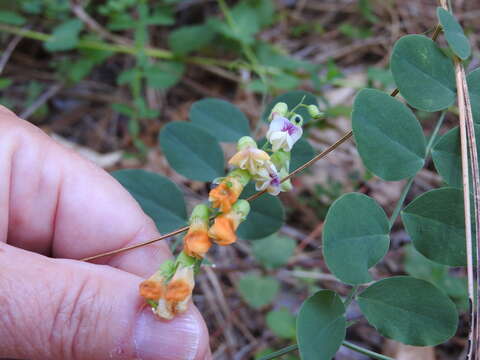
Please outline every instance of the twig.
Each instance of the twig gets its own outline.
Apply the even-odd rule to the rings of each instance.
[[[3,53],[1,58],[0,59],[0,74],[1,74],[9,59],[14,50],[23,37],[20,35],[16,35],[13,39],[8,45],[4,52]]]
[[[89,15],[80,4],[77,4],[72,1],[70,5],[72,12],[93,31],[97,33],[101,38],[107,39],[119,44],[126,45],[132,45],[132,42],[126,39],[119,36],[114,35],[104,28]]]
[[[479,291],[478,254],[479,235],[478,227],[476,233],[476,247],[473,246],[471,222],[470,185],[470,169],[472,172],[474,195],[475,193],[473,208],[475,212],[475,222],[478,224],[479,215],[477,210],[479,199],[478,159],[476,151],[474,128],[468,89],[466,82],[465,72],[461,60],[454,56],[455,73],[457,92],[457,99],[459,110],[459,120],[461,151],[462,176],[464,203],[464,215],[466,239],[467,265],[468,289],[470,312],[470,327],[468,339],[469,343],[467,355],[467,359],[476,359],[479,345],[478,342],[479,333],[478,324],[479,303],[478,299]],[[445,10],[449,11],[446,0],[440,0],[440,4]],[[469,152],[471,156],[469,164]]]
[[[39,108],[43,105],[51,98],[57,94],[59,90],[63,87],[63,83],[59,83],[52,86],[36,100],[26,109],[20,114],[20,118],[26,119],[32,115]]]

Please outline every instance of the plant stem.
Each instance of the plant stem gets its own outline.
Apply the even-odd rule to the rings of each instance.
[[[155,58],[167,60],[173,60],[177,59],[189,63],[201,65],[215,65],[233,69],[244,68],[252,68],[247,64],[236,61],[228,61],[216,59],[197,56],[191,56],[184,58],[178,58],[171,52],[167,50],[149,47],[144,49],[146,55]],[[79,40],[77,47],[80,48],[84,48],[122,53],[133,55],[138,54],[138,49],[134,46],[107,43],[105,42],[89,40]],[[27,38],[44,42],[49,41],[53,35],[8,25],[0,24],[0,31],[21,36]],[[269,72],[268,68],[262,68],[262,71]]]
[[[393,358],[377,353],[361,347],[352,343],[348,341],[344,340],[342,344],[346,347],[350,349],[368,356],[374,359],[385,360],[394,360]]]
[[[391,230],[401,210],[406,197],[413,183],[415,176],[411,176],[413,177],[409,178],[403,189],[399,199],[391,216],[390,215],[389,224]],[[437,138],[438,132],[442,125],[447,111],[443,111],[440,116],[438,120],[434,130],[426,146],[426,159],[430,153],[436,138]]]
[[[283,348],[277,351],[264,356],[259,359],[260,360],[269,360],[274,359],[278,357],[286,354],[290,352],[294,351],[298,349],[298,345],[297,344],[293,344]]]
[[[354,298],[359,288],[359,285],[354,285],[351,290],[347,297],[346,298],[344,302],[344,306],[346,310],[347,309],[349,305],[350,305]]]
[[[383,360],[396,360],[392,358],[372,351],[359,346],[352,343],[348,341],[344,340],[342,343],[342,345],[352,350],[357,352],[368,356],[374,359]],[[263,356],[258,360],[270,360],[286,354],[290,352],[294,351],[298,349],[298,344],[293,344],[279,350],[270,354]]]

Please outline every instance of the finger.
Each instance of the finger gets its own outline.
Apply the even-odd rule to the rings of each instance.
[[[55,260],[0,243],[0,261],[2,268],[0,275],[0,358],[57,359],[143,359],[170,360],[205,359],[208,355],[207,333],[200,316],[192,305],[186,313],[171,321],[161,321],[153,317],[150,310],[142,306],[137,294],[138,285],[142,278],[110,267],[67,260]]]
[[[34,126],[14,116],[5,109],[0,108],[0,172],[6,181],[0,188],[0,240],[25,249],[52,256],[78,259],[158,237],[154,223],[144,213],[136,202],[119,183],[104,171],[71,151],[59,145]],[[139,249],[111,258],[101,259],[100,262],[110,264],[144,277],[149,275],[169,254],[165,244],[159,243]]]

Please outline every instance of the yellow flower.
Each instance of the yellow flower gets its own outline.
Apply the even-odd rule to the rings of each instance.
[[[218,208],[221,212],[226,213],[230,211],[233,205],[237,200],[244,187],[250,179],[250,175],[246,170],[236,169],[229,173],[226,177],[221,179],[219,184],[209,192],[209,200],[214,208]]]
[[[245,220],[250,210],[250,204],[245,200],[238,200],[233,206],[230,212],[217,216],[214,223],[209,230],[209,236],[219,245],[225,246],[235,242],[237,238],[236,231],[241,222]]]
[[[192,212],[189,223],[190,223],[189,229],[184,239],[184,252],[189,256],[199,259],[203,258],[208,251],[212,244],[208,236],[209,216],[209,209],[204,203],[196,206]]]
[[[235,166],[241,169],[247,170],[251,175],[254,175],[263,167],[264,163],[270,159],[270,157],[265,151],[258,149],[255,141],[249,136],[241,137],[237,144],[238,152],[228,161],[229,165]]]

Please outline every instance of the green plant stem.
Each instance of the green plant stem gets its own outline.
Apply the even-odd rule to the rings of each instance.
[[[391,230],[401,210],[406,197],[414,181],[415,175],[414,177],[409,178],[403,189],[399,199],[391,216],[390,215],[389,224]],[[429,156],[440,129],[443,123],[447,111],[443,111],[440,116],[426,146],[426,158]]]
[[[396,360],[392,358],[372,351],[359,346],[352,343],[348,341],[344,340],[342,343],[342,345],[352,350],[357,352],[368,356],[374,359],[383,360]],[[258,360],[270,360],[286,354],[290,352],[294,351],[298,349],[298,344],[293,344],[279,350],[270,354],[263,356]]]
[[[259,359],[260,360],[269,360],[274,359],[278,357],[286,354],[290,352],[294,351],[298,349],[298,345],[297,344],[293,344],[283,348],[277,351],[264,356]]]
[[[249,64],[241,63],[237,61],[228,61],[197,56],[191,56],[184,58],[178,58],[171,52],[167,50],[149,47],[144,49],[146,55],[155,58],[167,60],[173,60],[177,59],[189,63],[201,65],[215,65],[233,69],[240,69],[244,68],[253,69]],[[138,55],[138,49],[134,46],[107,43],[105,42],[89,40],[79,40],[77,47],[98,50],[108,51],[133,55]],[[0,31],[21,36],[27,38],[44,42],[49,41],[53,35],[8,25],[0,24]],[[267,72],[270,70],[262,67],[262,71]]]
[[[344,340],[342,343],[344,346],[359,353],[366,355],[374,359],[385,360],[394,360],[393,358],[377,353],[361,347],[352,343],[348,341]]]
[[[344,302],[345,310],[350,305],[354,298],[359,288],[359,286],[358,285],[354,285],[350,292],[346,298]]]

